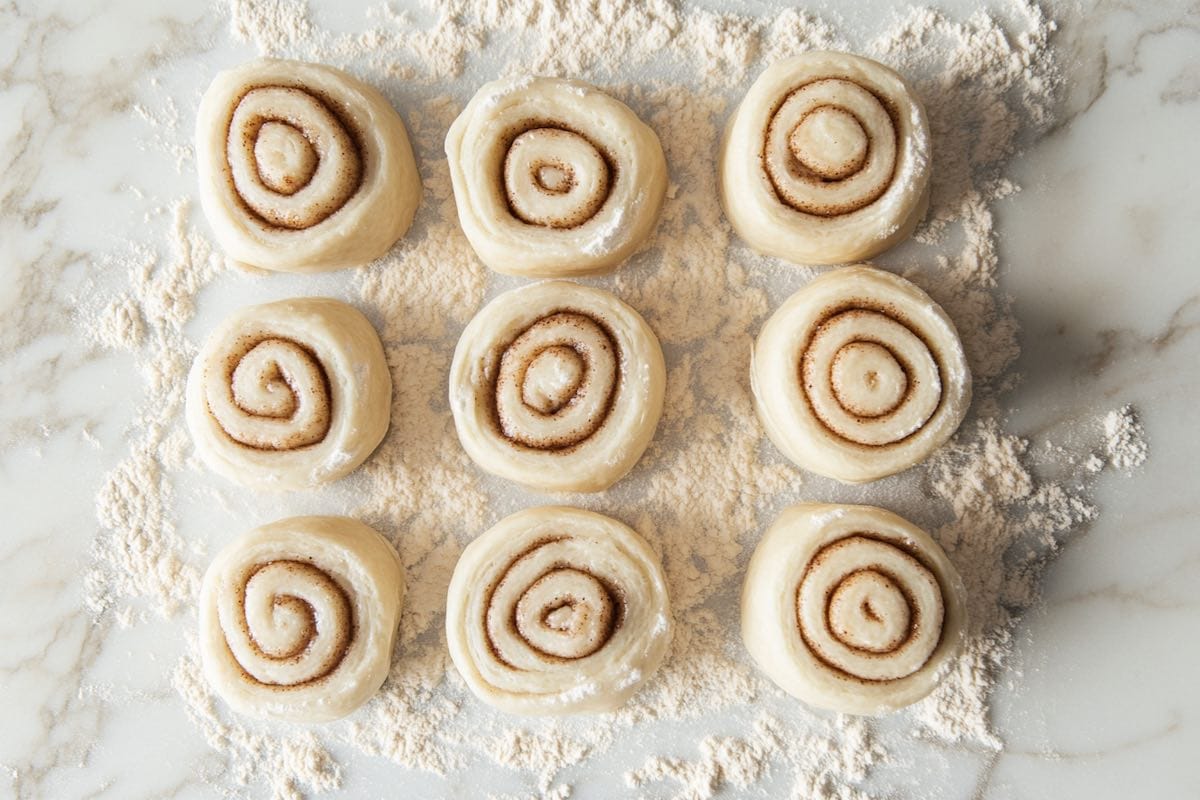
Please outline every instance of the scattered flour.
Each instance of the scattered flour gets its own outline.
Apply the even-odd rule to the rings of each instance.
[[[1008,657],[1020,613],[1036,600],[1041,569],[1068,533],[1095,515],[1082,480],[1104,466],[1058,448],[1070,474],[1058,483],[1039,482],[1028,444],[1000,425],[1019,341],[1011,300],[999,290],[993,206],[1019,189],[1004,177],[1005,164],[1018,147],[1052,122],[1058,80],[1050,40],[1055,26],[1037,6],[1021,1],[959,21],[927,8],[900,10],[885,32],[865,39],[794,8],[758,20],[665,2],[512,0],[442,2],[420,23],[381,4],[354,34],[326,31],[301,0],[229,0],[230,32],[262,53],[346,63],[389,91],[398,80],[432,85],[421,100],[402,108],[418,152],[426,193],[413,231],[382,260],[343,277],[381,333],[395,386],[390,434],[371,460],[337,487],[353,513],[391,537],[404,561],[409,589],[391,675],[378,695],[348,721],[311,729],[268,728],[230,713],[203,682],[191,634],[172,678],[192,721],[229,766],[218,790],[265,785],[276,799],[319,794],[341,786],[344,772],[332,752],[351,749],[440,775],[484,760],[528,776],[530,789],[547,798],[571,796],[559,773],[611,751],[620,740],[638,743],[623,779],[630,789],[693,799],[782,779],[792,797],[865,800],[872,771],[889,760],[872,720],[818,715],[788,701],[750,664],[737,635],[737,593],[742,569],[761,532],[783,505],[813,499],[869,501],[915,515],[945,547],[967,583],[971,617],[971,643],[940,690],[907,713],[923,739],[990,751],[1005,746],[987,718],[992,688]],[[532,71],[597,81],[636,109],[660,135],[673,179],[656,235],[642,253],[604,282],[645,314],[665,345],[669,371],[666,409],[655,442],[632,474],[607,493],[565,498],[632,523],[663,557],[677,627],[667,661],[645,688],[620,712],[581,719],[525,721],[491,712],[472,699],[448,660],[441,623],[448,580],[463,545],[506,513],[548,500],[483,477],[459,447],[445,398],[455,337],[490,292],[504,285],[476,260],[458,225],[441,137],[475,87],[452,82],[484,47],[503,53],[502,75]],[[747,381],[751,337],[774,306],[817,272],[759,258],[734,238],[717,202],[715,158],[723,124],[747,82],[766,62],[819,46],[849,48],[892,64],[912,78],[929,111],[936,159],[930,214],[913,241],[878,259],[924,286],[948,311],[960,330],[976,377],[974,417],[930,463],[854,495],[792,469],[766,444],[753,410]],[[194,601],[208,545],[188,545],[177,531],[180,488],[196,477],[182,420],[182,385],[196,344],[184,333],[198,293],[228,270],[179,203],[163,215],[167,243],[140,244],[115,264],[129,271],[129,289],[100,303],[86,324],[96,344],[135,352],[148,393],[127,456],[99,491],[95,562],[88,579],[90,607],[134,626],[149,612],[178,618],[181,631],[195,630]],[[1147,455],[1140,425],[1128,406],[1105,418],[1106,462],[1128,471]],[[136,109],[155,129],[152,142],[186,161],[191,121],[171,103]],[[702,730],[718,721],[738,734],[671,738],[672,754],[647,730],[683,723]],[[250,510],[266,500],[229,488],[214,496],[222,508]],[[659,67],[680,80],[630,83],[630,68]],[[210,532],[196,529],[188,540],[207,542]],[[288,498],[270,500],[284,515]]]
[[[650,757],[644,766],[625,775],[626,784],[634,789],[669,780],[679,784],[681,789],[675,796],[685,800],[704,800],[729,787],[747,789],[762,778],[770,763],[782,761],[792,767],[793,781],[787,796],[809,800],[866,800],[870,796],[852,787],[866,777],[871,767],[885,755],[873,742],[866,721],[840,715],[826,736],[797,735],[787,726],[768,714],[762,714],[754,722],[750,733],[744,737],[705,737],[699,743],[700,758],[694,761],[663,757]]]
[[[1104,418],[1105,448],[1108,460],[1116,469],[1128,472],[1140,466],[1146,459],[1148,450],[1142,426],[1132,406],[1126,405],[1121,408],[1110,411]]]
[[[187,549],[175,530],[173,510],[174,479],[182,470],[190,442],[182,426],[183,386],[194,348],[181,329],[194,313],[195,294],[221,271],[223,259],[214,252],[210,244],[188,227],[189,204],[182,200],[159,215],[168,219],[168,250],[162,255],[142,244],[115,266],[128,270],[130,291],[107,303],[84,329],[101,346],[135,349],[150,400],[139,410],[132,427],[138,433],[132,440],[128,457],[109,475],[96,497],[98,520],[104,531],[94,540],[95,565],[86,577],[85,601],[96,614],[107,610],[121,598],[142,597],[151,601],[147,606],[168,617],[187,604],[199,587],[199,566],[188,562]],[[114,610],[128,618],[129,608]]]

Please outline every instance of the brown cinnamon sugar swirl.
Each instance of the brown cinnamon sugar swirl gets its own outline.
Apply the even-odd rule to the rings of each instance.
[[[202,100],[197,119],[197,163],[205,213],[222,246],[233,259],[265,269],[296,272],[310,272],[363,264],[383,254],[409,227],[420,198],[421,184],[403,122],[381,93],[338,69],[304,62],[261,59],[218,74]]]
[[[544,491],[597,491],[608,487],[632,468],[651,440],[661,413],[665,383],[665,367],[657,338],[635,311],[607,292],[566,282],[544,282],[502,294],[482,310],[465,329],[456,349],[450,377],[450,400],[460,440],[470,457],[486,471]]]
[[[499,709],[518,714],[551,714],[611,710],[620,706],[658,668],[670,638],[670,615],[664,577],[657,556],[633,530],[610,518],[584,510],[562,507],[539,507],[509,516],[469,545],[456,566],[447,595],[447,640],[456,667],[476,696]]]
[[[934,689],[961,647],[966,621],[963,583],[942,549],[923,531],[890,512],[867,506],[804,504],[787,509],[760,541],[745,576],[742,605],[743,641],[758,664],[781,688],[807,703],[840,712],[876,715],[916,702]]]
[[[721,194],[726,213],[739,235],[758,251],[797,263],[838,264],[872,257],[908,237],[927,209],[930,166],[930,137],[924,109],[909,85],[897,73],[871,60],[845,53],[811,52],[771,65],[754,83],[731,120],[721,149]]]
[[[381,441],[390,420],[391,378],[377,334],[360,312],[342,302],[324,298],[302,298],[245,308],[228,317],[210,336],[194,362],[187,386],[187,421],[199,456],[215,471],[232,480],[255,488],[294,489],[309,487],[337,479],[358,467]]]
[[[482,87],[450,128],[445,143],[461,225],[480,259],[497,271],[534,277],[561,277],[609,271],[630,256],[652,232],[665,196],[667,171],[658,137],[623,103],[582,82],[529,76],[492,82]]]
[[[788,458],[802,468],[846,482],[864,482],[890,475],[921,461],[953,435],[970,405],[971,376],[957,331],[943,310],[913,283],[887,272],[862,265],[837,269],[819,277],[791,297],[770,317],[757,338],[752,355],[751,376],[756,408],[770,438]]]
[[[272,523],[240,536],[219,553],[205,575],[200,598],[200,641],[205,673],[217,692],[239,712],[257,716],[308,722],[336,719],[352,712],[377,690],[387,675],[404,592],[404,575],[396,553],[378,532],[352,519],[337,517],[297,517]]]

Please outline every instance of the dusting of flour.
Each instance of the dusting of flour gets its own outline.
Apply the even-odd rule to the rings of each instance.
[[[1108,413],[1103,420],[1105,439],[1105,450],[1108,461],[1117,469],[1128,472],[1140,466],[1145,460],[1148,454],[1148,448],[1144,436],[1144,431],[1135,411],[1132,406],[1126,405]]]
[[[409,589],[391,675],[377,696],[347,721],[309,729],[261,724],[235,716],[212,694],[199,670],[193,631],[198,579],[218,542],[203,528],[179,535],[180,503],[196,494],[233,516],[289,515],[289,496],[266,498],[229,486],[183,492],[201,476],[182,423],[182,384],[198,342],[185,332],[202,289],[230,273],[183,200],[152,220],[164,236],[114,260],[129,273],[128,290],[92,308],[88,328],[98,345],[135,352],[148,394],[128,456],[108,478],[97,499],[100,526],[88,586],[92,610],[132,626],[155,613],[178,620],[184,652],[172,679],[191,720],[227,764],[219,792],[245,785],[283,799],[315,795],[342,786],[348,767],[334,755],[361,752],[442,776],[480,763],[520,774],[531,794],[564,799],[574,791],[562,773],[600,757],[620,759],[625,788],[659,796],[705,798],[769,783],[794,797],[849,800],[895,795],[886,786],[889,723],[813,713],[785,696],[753,668],[739,641],[737,600],[742,570],[760,534],[782,507],[803,500],[877,503],[911,517],[941,541],[966,582],[971,612],[970,645],[938,692],[898,718],[931,750],[956,745],[976,753],[1005,747],[988,720],[991,690],[1006,662],[1019,616],[1037,599],[1040,571],[1068,534],[1097,513],[1087,501],[1089,477],[1105,466],[1132,470],[1146,457],[1141,427],[1128,406],[1104,418],[1098,455],[1048,448],[1062,457],[1057,482],[1041,482],[1028,443],[1004,430],[1005,401],[1019,349],[1012,300],[999,289],[994,206],[1019,191],[1004,175],[1008,158],[1052,122],[1057,85],[1050,21],[1038,6],[1018,1],[962,20],[923,7],[898,11],[885,29],[855,33],[793,8],[755,19],[664,2],[508,0],[442,2],[416,19],[382,5],[370,11],[354,33],[332,32],[298,0],[229,0],[230,35],[264,54],[326,61],[355,70],[393,97],[410,127],[426,189],[414,230],[375,265],[335,276],[380,330],[395,387],[389,437],[361,470],[318,497],[384,531],[403,557]],[[655,442],[630,476],[606,493],[560,499],[614,515],[638,529],[664,559],[677,629],[667,661],[641,692],[618,713],[578,719],[524,720],[493,712],[472,698],[448,660],[442,627],[446,587],[461,547],[505,514],[551,500],[484,477],[459,447],[446,401],[447,373],[457,335],[486,298],[518,283],[490,274],[475,258],[458,225],[441,137],[479,82],[529,71],[592,80],[633,106],[661,137],[673,180],[657,231],[645,250],[601,284],[643,312],[663,342],[669,369],[666,408]],[[737,241],[718,207],[715,165],[720,131],[750,78],[773,60],[813,48],[849,48],[895,66],[911,79],[930,112],[935,164],[930,213],[913,240],[877,260],[917,282],[947,309],[961,333],[976,380],[973,414],[953,441],[922,466],[869,487],[845,487],[793,470],[767,445],[751,406],[747,366],[753,336],[773,308],[817,273],[755,256]],[[166,98],[160,106],[138,105],[158,147],[187,152],[191,117]],[[487,75],[470,76],[479,52],[497,62]]]

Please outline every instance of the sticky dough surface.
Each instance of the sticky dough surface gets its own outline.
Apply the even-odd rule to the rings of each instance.
[[[758,666],[785,691],[811,705],[839,712],[874,715],[904,707],[928,695],[944,677],[961,648],[966,624],[964,589],[960,577],[942,549],[925,532],[895,514],[871,506],[803,504],[785,510],[760,541],[745,575],[742,598],[742,638]]]
[[[222,248],[235,260],[264,269],[292,272],[314,272],[364,264],[382,255],[408,230],[421,196],[421,182],[403,121],[380,91],[333,67],[296,61],[261,59],[219,73],[204,95],[197,115],[196,148],[201,200],[207,217]]]
[[[564,277],[608,272],[629,257],[650,235],[658,219],[667,184],[666,162],[657,136],[625,104],[580,81],[525,76],[484,84],[450,128],[445,143],[460,221],[464,231],[481,260],[496,271],[530,277]]]
[[[450,374],[450,400],[459,439],[470,457],[486,471],[542,491],[599,491],[613,484],[634,466],[653,437],[662,409],[667,373],[657,337],[637,312],[608,292],[561,280],[530,285],[500,295],[481,311],[465,329],[456,348]]]
[[[356,469],[376,448],[388,429],[391,407],[391,378],[379,338],[369,321],[352,306],[329,298],[299,298],[243,308],[229,316],[210,334],[193,363],[186,390],[186,418],[198,456],[213,470],[233,481],[258,489],[303,489],[333,481]]]
[[[613,710],[621,706],[659,667],[670,639],[671,623],[665,580],[658,557],[636,532],[616,520],[580,509],[554,506],[529,509],[510,516],[477,538],[464,551],[451,578],[447,601],[447,635],[452,661],[474,694],[486,703],[514,714],[559,714]]]
[[[725,213],[742,239],[759,252],[800,264],[840,264],[873,257],[909,237],[927,210],[932,149],[926,115],[917,96],[901,76],[875,61],[845,53],[811,52],[781,61],[767,68],[753,84],[729,122],[720,154],[720,190]]]
[[[354,711],[378,690],[388,674],[405,588],[403,570],[395,550],[373,529],[353,519],[338,517],[296,517],[271,523],[239,536],[219,553],[205,574],[200,593],[200,649],[205,675],[219,695],[237,711],[252,716],[301,722],[318,722],[340,718]]]

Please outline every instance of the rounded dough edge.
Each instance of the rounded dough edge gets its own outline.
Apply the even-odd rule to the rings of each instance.
[[[853,54],[834,52],[809,52],[772,64],[757,78],[730,119],[722,139],[718,161],[718,181],[723,209],[738,235],[755,251],[794,263],[820,265],[842,264],[870,258],[906,240],[924,217],[929,205],[931,157],[931,143],[927,115],[915,92],[902,76],[884,65]],[[912,184],[896,180],[883,195],[864,209],[837,217],[823,218],[798,212],[780,201],[761,164],[762,135],[779,101],[803,82],[830,76],[824,69],[886,85],[890,101],[904,101],[898,112],[902,140],[895,175],[912,175]]]
[[[756,412],[773,444],[797,467],[847,483],[865,483],[895,474],[922,462],[952,437],[966,415],[973,394],[971,373],[957,329],[944,310],[917,285],[892,273],[864,264],[836,268],[817,277],[792,295],[767,320],[751,348],[751,389]],[[800,389],[799,368],[802,351],[824,304],[834,304],[840,296],[853,298],[856,286],[865,294],[887,293],[920,323],[924,332],[937,340],[931,349],[948,357],[942,381],[942,400],[936,413],[919,429],[898,445],[868,448],[831,435],[813,413]]]
[[[296,273],[314,273],[363,265],[383,255],[409,230],[421,198],[422,186],[414,155],[403,120],[378,89],[336,68],[314,63],[262,57],[218,73],[202,98],[196,122],[196,154],[202,207],[220,245],[231,259],[263,269]],[[351,114],[361,144],[374,152],[375,167],[370,184],[361,186],[340,210],[317,225],[301,231],[263,230],[247,222],[247,213],[232,195],[232,188],[225,176],[226,135],[235,99],[264,80],[280,80],[284,86],[312,86],[341,100],[340,112]],[[317,235],[304,237],[315,230]]]
[[[509,714],[540,716],[614,711],[625,703],[652,677],[664,659],[673,634],[673,623],[665,577],[659,557],[640,534],[620,521],[599,513],[569,506],[537,506],[510,514],[479,536],[465,548],[456,565],[448,588],[446,622],[447,642],[452,661],[471,691],[480,700]],[[569,697],[560,694],[516,695],[493,686],[480,674],[469,641],[467,618],[474,589],[479,587],[479,575],[507,542],[530,528],[552,526],[563,522],[576,524],[614,538],[649,570],[657,604],[656,617],[662,624],[649,631],[637,665],[625,665],[639,673],[636,681],[621,680],[619,674],[602,676],[599,683],[594,675],[586,681],[595,685],[594,691]]]
[[[497,272],[531,278],[562,278],[609,273],[636,252],[652,234],[660,214],[667,187],[667,164],[657,134],[622,102],[585,82],[567,79],[526,76],[493,81],[482,86],[448,130],[445,145],[461,227],[481,261]],[[469,153],[487,148],[478,137],[496,133],[486,124],[498,106],[513,103],[513,97],[539,92],[547,96],[547,104],[558,104],[583,117],[591,117],[606,136],[617,130],[635,158],[633,170],[635,185],[624,192],[626,205],[610,209],[611,196],[596,214],[612,217],[610,230],[593,231],[585,224],[589,238],[574,236],[574,231],[548,230],[522,223],[493,199],[484,182]]]
[[[604,490],[622,478],[637,464],[654,437],[662,411],[666,384],[665,361],[656,335],[637,311],[607,291],[565,281],[544,281],[505,292],[486,305],[466,326],[455,349],[449,376],[449,400],[459,440],[471,459],[485,471],[535,490],[550,492],[592,492]],[[494,375],[490,372],[494,349],[508,342],[534,322],[555,311],[567,309],[603,313],[622,353],[619,395],[600,430],[568,452],[535,450],[511,443],[497,429],[485,394],[493,391]]]
[[[762,537],[753,554],[744,577],[741,607],[742,640],[759,668],[788,694],[810,705],[832,711],[864,715],[882,715],[912,704],[929,695],[942,681],[965,643],[967,622],[966,593],[961,577],[939,544],[921,528],[886,509],[862,505],[803,503],[785,509]],[[918,550],[938,581],[944,604],[942,635],[934,652],[920,670],[902,679],[880,683],[866,683],[837,677],[811,654],[799,633],[795,607],[796,591],[809,557],[830,542],[874,524],[870,531]]]
[[[332,721],[350,715],[378,691],[389,674],[406,588],[403,566],[394,548],[379,532],[355,519],[335,516],[305,516],[277,520],[239,535],[219,551],[203,577],[199,599],[199,640],[202,669],[211,686],[236,712],[258,718],[308,723]],[[354,574],[342,580],[369,580],[371,590],[366,599],[377,611],[366,625],[356,619],[356,633],[361,634],[346,657],[353,660],[354,680],[332,689],[324,683],[298,689],[266,692],[246,683],[244,672],[232,660],[216,610],[216,596],[245,551],[261,550],[283,557],[294,551],[299,543],[307,547],[309,558],[359,563]],[[356,611],[363,603],[355,602]]]
[[[336,299],[315,297],[283,300],[237,309],[211,331],[193,361],[185,388],[185,418],[197,455],[212,470],[226,479],[250,488],[269,491],[306,489],[338,480],[361,466],[382,442],[390,424],[392,388],[390,372],[379,336],[367,318],[354,307]],[[265,451],[242,445],[230,439],[208,410],[203,377],[209,360],[219,355],[238,331],[255,325],[284,331],[317,326],[322,345],[317,354],[336,356],[336,364],[321,363],[333,393],[334,405],[330,428],[320,443],[290,451]]]

